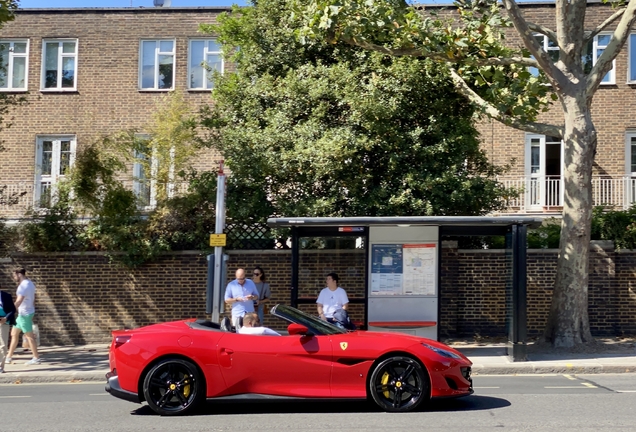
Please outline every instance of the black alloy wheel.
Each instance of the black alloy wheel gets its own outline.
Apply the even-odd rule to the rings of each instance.
[[[164,359],[158,363],[149,371],[144,380],[143,387],[144,396],[150,408],[161,415],[173,415],[184,414],[195,409],[205,399],[205,386],[197,367],[189,361],[180,359]]]
[[[394,412],[406,412],[414,410],[424,401],[430,399],[430,388],[428,375],[422,365],[413,358],[401,356],[396,356],[385,359],[374,368],[369,381],[369,389],[371,396],[376,404],[385,411]]]

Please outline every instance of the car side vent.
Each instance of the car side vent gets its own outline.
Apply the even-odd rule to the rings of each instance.
[[[364,359],[346,358],[341,358],[336,360],[336,362],[345,365],[352,366],[366,361],[369,359]]]

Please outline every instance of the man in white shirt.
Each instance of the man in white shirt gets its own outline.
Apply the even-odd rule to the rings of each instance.
[[[257,313],[247,313],[243,319],[243,326],[237,332],[241,334],[260,335],[264,335],[281,336],[280,334],[266,327],[260,326],[260,322]]]
[[[345,290],[337,285],[339,280],[337,273],[329,273],[326,279],[327,287],[321,291],[316,302],[318,313],[321,319],[335,324],[334,313],[340,309],[347,310],[349,301]]]
[[[36,288],[32,281],[26,278],[26,271],[23,267],[13,271],[13,279],[18,285],[16,294],[17,298],[15,302],[18,312],[16,323],[11,332],[11,341],[9,351],[5,362],[11,363],[13,354],[17,347],[20,332],[23,332],[33,356],[33,358],[25,363],[27,365],[33,365],[41,363],[38,353],[36,340],[33,331],[33,318],[35,313],[35,309],[34,305]]]

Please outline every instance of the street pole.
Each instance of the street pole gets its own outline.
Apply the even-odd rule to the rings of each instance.
[[[223,246],[216,246],[214,249],[214,274],[212,320],[214,322],[219,322],[220,314],[223,310],[223,301],[221,301],[221,293],[223,257]],[[215,211],[216,220],[215,231],[216,234],[222,234],[225,228],[225,218],[226,210],[225,205],[226,183],[226,177],[223,170],[224,161],[220,160],[217,181],[217,195]]]

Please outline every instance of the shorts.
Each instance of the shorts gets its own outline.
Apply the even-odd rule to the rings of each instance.
[[[31,315],[19,315],[16,319],[16,323],[15,327],[19,329],[24,333],[29,333],[33,332],[33,320],[34,314],[29,314]]]

